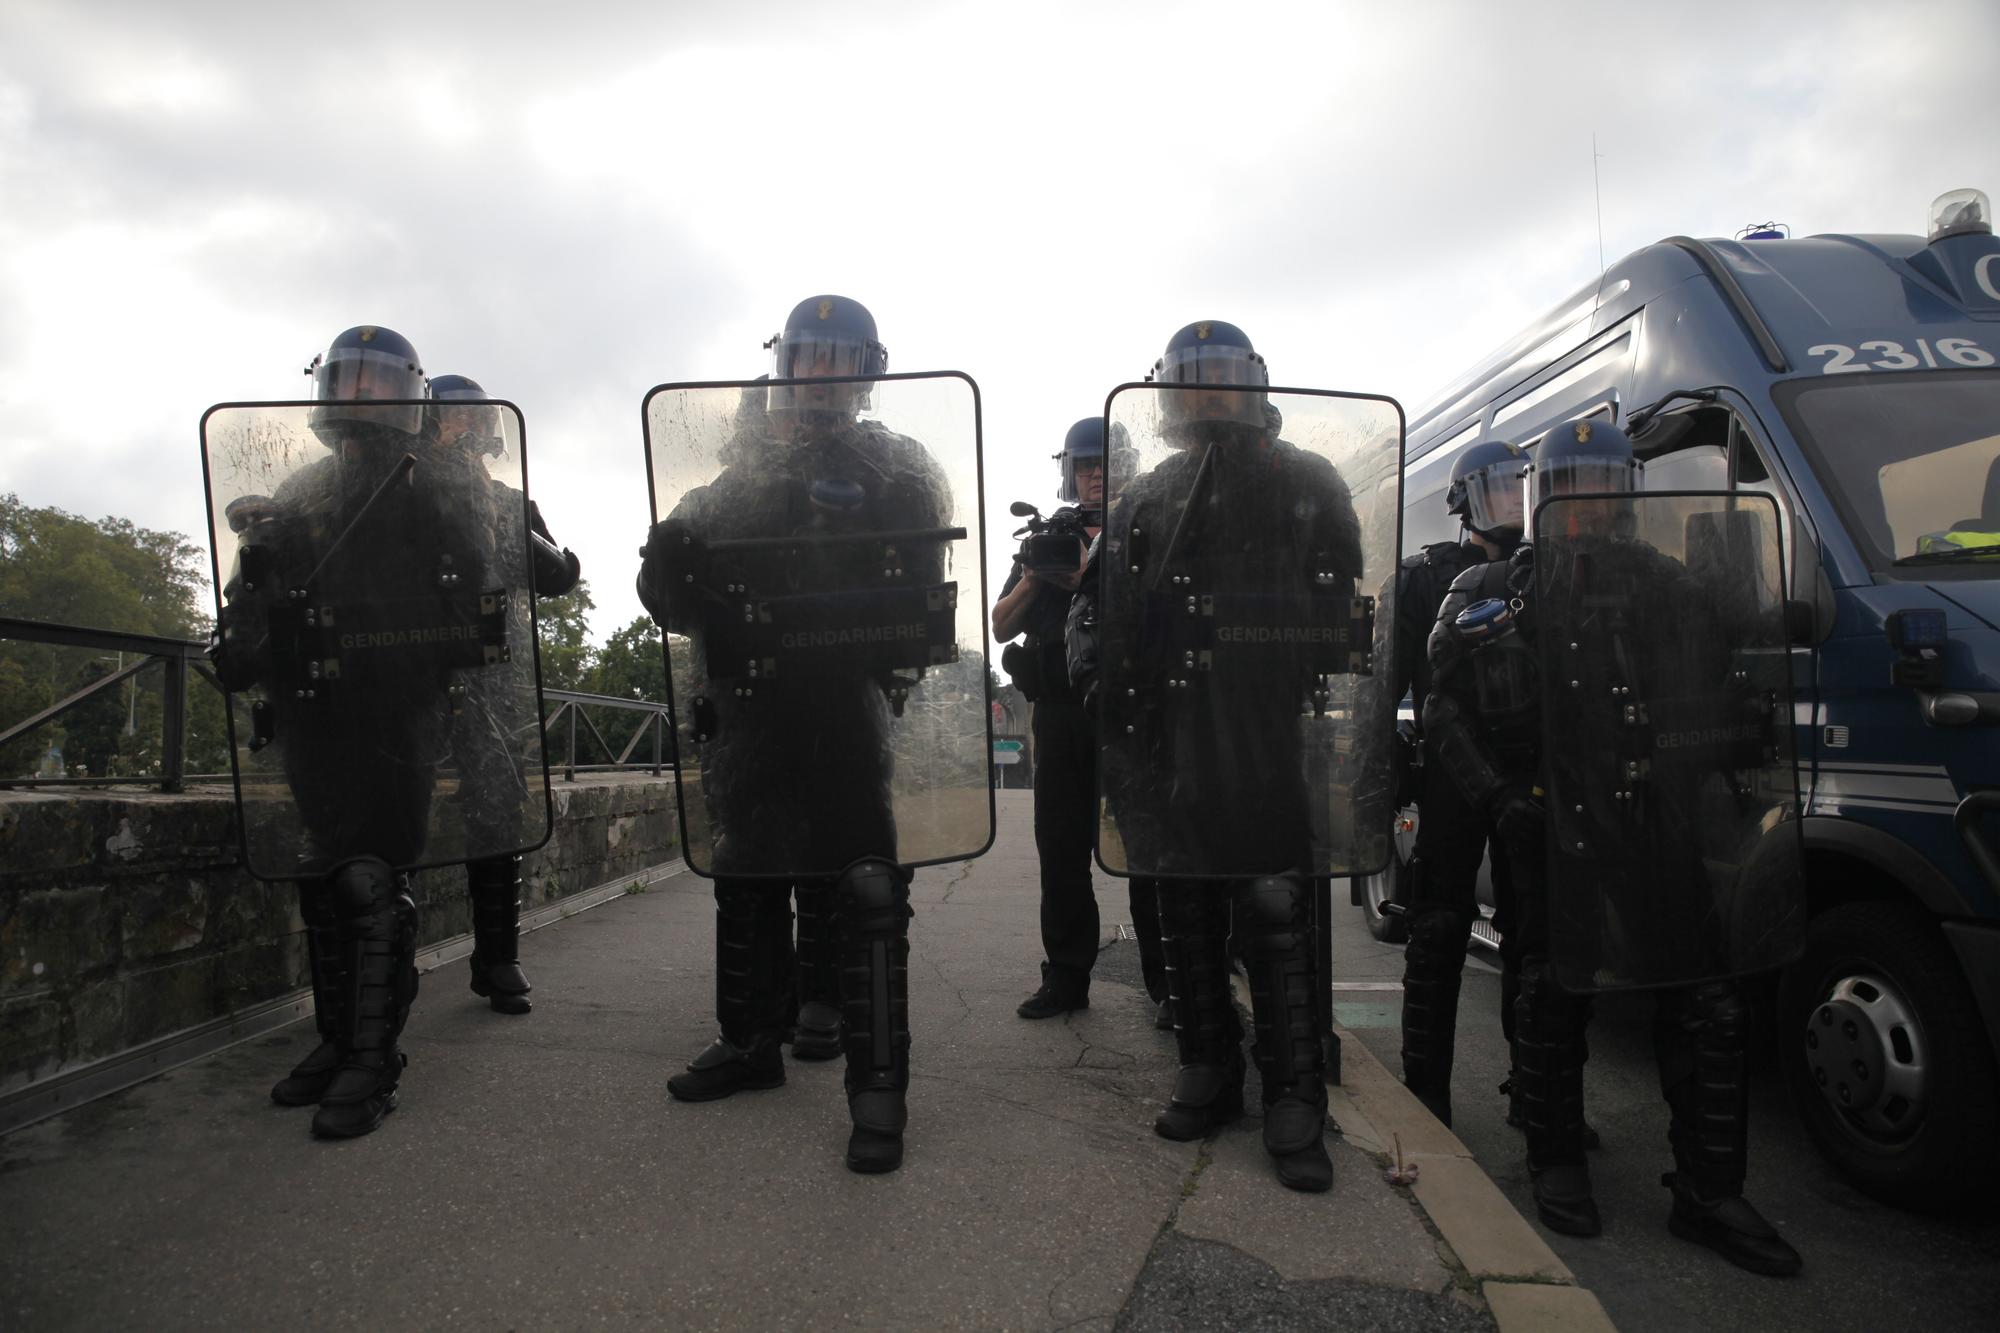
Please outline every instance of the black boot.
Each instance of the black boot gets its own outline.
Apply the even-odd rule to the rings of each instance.
[[[1402,1015],[1404,1083],[1445,1126],[1452,1124],[1450,1086],[1454,1060],[1456,1017],[1467,947],[1469,920],[1463,913],[1433,905],[1419,910],[1409,924]]]
[[[325,880],[300,883],[301,905],[313,994],[315,1024],[320,1040],[318,1045],[270,1090],[272,1101],[290,1107],[318,1104],[342,1061],[341,1038],[344,1031],[341,1008],[345,993],[342,951]]]
[[[1241,1028],[1234,1009],[1227,958],[1228,906],[1223,886],[1168,880],[1159,882],[1158,897],[1169,1000],[1173,1010],[1179,1065],[1168,1104],[1155,1120],[1156,1133],[1172,1141],[1203,1139],[1215,1129],[1242,1117],[1244,1068],[1241,1050]]]
[[[1739,988],[1732,982],[1713,982],[1685,991],[1662,993],[1655,1021],[1655,1049],[1670,1116],[1669,1134],[1677,1169],[1661,1178],[1674,1194],[1668,1225],[1672,1234],[1710,1248],[1741,1268],[1764,1275],[1787,1276],[1801,1271],[1802,1258],[1741,1195],[1747,1171],[1748,1082],[1745,1051],[1746,1019]]]
[[[1068,1012],[1088,1009],[1088,977],[1078,980],[1044,962],[1041,966],[1042,981],[1037,991],[1017,1006],[1017,1015],[1023,1019],[1038,1020],[1057,1016]]]
[[[331,876],[334,907],[339,914],[347,992],[342,1011],[344,1025],[343,1060],[323,1094],[311,1126],[314,1136],[352,1139],[372,1132],[395,1107],[400,1076],[406,1062],[397,1044],[418,988],[415,961],[417,918],[406,875],[396,874],[385,862],[370,857],[342,864]]]
[[[797,1060],[828,1061],[841,1054],[841,1019],[832,917],[832,884],[825,880],[800,880],[794,888],[797,907],[796,990],[799,1006],[795,1021],[792,1054]]]
[[[1587,1238],[1601,1234],[1601,1219],[1592,1194],[1582,1140],[1582,1030],[1586,1002],[1557,988],[1544,958],[1525,958],[1516,1013],[1516,1068],[1511,1082],[1520,1102],[1528,1141],[1528,1163],[1538,1216],[1552,1231]]]
[[[515,1015],[528,1013],[532,1007],[528,995],[531,987],[518,961],[518,932],[522,887],[520,855],[488,857],[466,864],[473,925],[474,950],[469,960],[471,974],[470,987],[475,994],[486,998],[495,1012]]]
[[[903,1160],[910,1045],[907,966],[908,958],[909,886],[905,872],[887,861],[866,859],[847,867],[835,885],[840,994],[844,1013],[845,1085],[853,1125],[844,1160],[851,1171],[870,1174],[894,1171]]]
[[[1319,1023],[1317,971],[1306,882],[1294,876],[1266,876],[1241,884],[1235,897],[1236,939],[1247,970],[1252,996],[1255,1033],[1253,1049],[1262,1084],[1264,1144],[1283,1186],[1305,1192],[1323,1192],[1332,1186],[1332,1165],[1324,1144],[1326,1098],[1324,1045]]]
[[[776,1088],[786,1082],[781,1045],[791,979],[789,950],[778,946],[780,934],[789,942],[791,921],[787,887],[782,884],[725,878],[715,880],[716,916],[716,1012],[721,1035],[680,1073],[668,1079],[669,1094],[677,1100],[692,1102],[716,1100],[743,1091]]]

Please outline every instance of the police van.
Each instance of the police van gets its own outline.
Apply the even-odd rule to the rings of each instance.
[[[1992,1179],[2000,1162],[2000,368],[2000,253],[1986,196],[1966,189],[1933,203],[1929,235],[1789,235],[1767,223],[1728,240],[1673,237],[1629,255],[1443,391],[1408,429],[1404,551],[1457,537],[1442,498],[1453,457],[1476,440],[1500,437],[1531,448],[1553,428],[1579,418],[1606,417],[1632,434],[1650,490],[1741,490],[1776,499],[1787,570],[1796,752],[1811,917],[1805,954],[1777,980],[1779,1057],[1803,1118],[1821,1150],[1866,1192],[1902,1204],[1942,1204]],[[1378,909],[1397,892],[1396,866],[1356,890],[1379,934],[1394,928]],[[1416,812],[1404,810],[1395,841],[1407,857]]]

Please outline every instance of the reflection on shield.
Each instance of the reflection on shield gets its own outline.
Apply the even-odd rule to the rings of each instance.
[[[643,411],[654,517],[675,532],[664,591],[684,851],[700,874],[757,877],[832,876],[862,856],[920,865],[974,856],[991,842],[993,825],[979,488],[979,417],[976,385],[961,374],[661,386],[648,393]]]
[[[401,869],[448,864],[537,847],[549,836],[550,804],[540,722],[538,667],[529,571],[523,426],[511,404],[488,407],[498,438],[474,447],[408,428],[411,405],[343,401],[337,414],[316,403],[231,404],[212,408],[202,423],[211,541],[232,694],[230,717],[246,859],[254,875],[275,880],[318,874],[348,858],[374,855]]]
[[[1107,437],[1130,442],[1110,460],[1098,606],[1101,658],[1099,860],[1112,874],[1215,878],[1292,872],[1313,876],[1367,874],[1387,861],[1391,797],[1389,759],[1395,700],[1387,696],[1401,508],[1402,414],[1391,400],[1314,391],[1123,385],[1107,404]]]
[[[1802,949],[1805,918],[1777,510],[1770,497],[1742,493],[1553,497],[1536,510],[1534,616],[1540,664],[1549,842],[1551,958],[1561,985],[1578,992],[1675,985],[1747,974],[1782,966]]]

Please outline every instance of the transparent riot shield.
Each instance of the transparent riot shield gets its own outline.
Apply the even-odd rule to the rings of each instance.
[[[1319,391],[1135,384],[1116,389],[1107,402],[1107,519],[1097,559],[1101,658],[1098,860],[1113,874],[1216,879],[1289,872],[1318,877],[1372,873],[1386,863],[1391,822],[1390,756],[1395,700],[1388,696],[1401,509],[1402,413],[1392,400]]]
[[[1548,808],[1551,958],[1560,985],[1577,992],[1665,986],[1746,975],[1786,964],[1802,949],[1805,919],[1778,517],[1774,500],[1758,494],[1663,494],[1550,498],[1535,511],[1535,586],[1531,617],[1541,673],[1545,801]]]
[[[550,800],[540,717],[538,661],[530,576],[523,425],[517,408],[502,402],[454,406],[484,424],[418,428],[425,404],[287,402],[218,405],[203,416],[202,437],[218,604],[217,675],[231,692],[230,720],[245,859],[259,878],[288,879],[318,874],[353,856],[375,856],[406,870],[537,848],[549,836]]]
[[[981,528],[979,403],[976,385],[962,374],[665,385],[646,395],[643,416],[655,528],[664,556],[656,602],[664,609],[685,858],[703,876],[831,877],[862,856],[913,866],[974,857],[990,844],[993,832]]]

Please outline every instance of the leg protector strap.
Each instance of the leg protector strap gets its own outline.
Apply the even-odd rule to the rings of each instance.
[[[868,1091],[901,1091],[907,1088],[910,1039],[908,1009],[908,925],[911,915],[908,874],[888,861],[866,857],[846,867],[834,885],[837,932],[838,984],[845,1023],[846,1085],[858,1124],[866,1113],[870,1128],[890,1132],[886,1122],[901,1119],[901,1100],[863,1097]]]
[[[1174,1019],[1180,1065],[1226,1067],[1240,1059],[1241,1030],[1231,995],[1227,960],[1228,904],[1219,886],[1165,879],[1158,882],[1159,915],[1169,994]]]
[[[788,886],[781,882],[722,878],[715,880],[716,917],[716,1015],[723,1039],[740,1050],[749,1051],[763,1041],[781,1038],[791,985],[789,948],[790,914]]]
[[[1402,1053],[1406,1085],[1421,1095],[1448,1096],[1455,1051],[1456,1017],[1467,947],[1469,919],[1463,912],[1439,905],[1421,909],[1409,925],[1402,1016]]]
[[[1654,1024],[1655,1048],[1663,1091],[1670,1110],[1670,1138],[1678,1172],[1684,1174],[1702,1195],[1712,1199],[1740,1195],[1747,1170],[1748,1083],[1746,1050],[1747,1020],[1740,989],[1733,981],[1717,981],[1686,990],[1662,992]]]
[[[1525,1123],[1531,1169],[1583,1161],[1583,1103],[1582,1078],[1585,1053],[1582,1035],[1588,1012],[1587,1002],[1557,987],[1545,956],[1535,955],[1522,959],[1521,988],[1517,1005],[1514,1085],[1518,1091]]]
[[[1240,883],[1235,890],[1236,944],[1248,970],[1255,1023],[1254,1056],[1264,1084],[1263,1097],[1266,1107],[1287,1096],[1324,1104],[1324,1050],[1318,1025],[1317,976],[1307,884],[1301,877],[1264,876]]]

